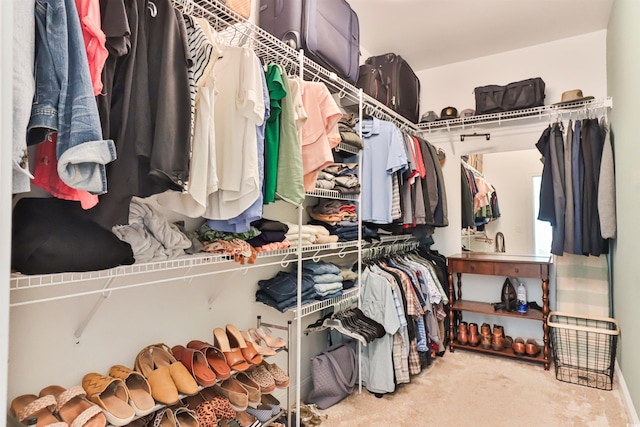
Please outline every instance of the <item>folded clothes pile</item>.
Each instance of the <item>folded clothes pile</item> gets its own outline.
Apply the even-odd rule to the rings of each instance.
[[[363,142],[362,138],[358,135],[355,128],[356,126],[356,121],[353,114],[345,114],[340,120],[338,124],[339,132],[343,143],[351,146],[357,149],[363,149]]]
[[[289,228],[286,224],[278,221],[262,218],[262,219],[252,222],[251,226],[259,230],[260,234],[249,240],[247,242],[259,252],[271,251],[288,248],[290,244],[286,238]]]
[[[256,301],[261,302],[277,309],[282,312],[294,307],[297,305],[297,275],[295,271],[290,273],[280,271],[277,275],[270,279],[258,281],[259,290],[256,293]],[[310,274],[303,273],[301,283],[301,289],[302,305],[307,304],[315,301],[317,295],[314,287],[314,283]]]
[[[129,225],[113,226],[112,231],[118,238],[131,246],[136,262],[160,261],[184,256],[186,250],[192,247],[191,240],[179,230],[177,226],[172,224],[151,205],[135,197],[131,202],[129,210]]]
[[[357,175],[357,164],[353,163],[335,163],[326,167],[321,171],[319,173],[316,182],[316,188],[339,191],[342,194],[360,194],[360,184]]]
[[[289,228],[286,238],[290,243],[291,246],[297,246],[299,237],[301,237],[301,246],[305,246],[315,244],[323,244],[337,242],[339,237],[335,236],[331,236],[329,232],[326,228],[316,225],[306,225],[300,226],[296,224],[286,223]]]
[[[308,223],[315,226],[321,226],[332,235],[337,237],[340,242],[350,241],[358,239],[358,220],[355,205],[347,201],[333,200],[322,200],[317,204],[309,209],[309,214],[312,219]]]
[[[342,295],[343,289],[342,276],[340,275],[341,269],[337,266],[333,264],[325,262],[303,261],[303,272],[310,275],[315,290],[317,295],[317,299],[323,300],[328,299]]]
[[[234,260],[243,264],[247,259],[250,264],[254,262],[257,255],[257,252],[247,241],[260,235],[262,232],[255,227],[251,227],[249,231],[236,233],[232,232],[227,232],[211,229],[205,222],[198,230],[199,237],[203,243],[205,252],[213,253],[233,257]]]

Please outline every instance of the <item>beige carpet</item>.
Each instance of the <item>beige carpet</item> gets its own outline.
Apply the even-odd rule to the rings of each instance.
[[[411,383],[400,386],[393,394],[377,398],[363,387],[363,394],[356,393],[325,411],[330,417],[322,422],[322,427],[396,427],[401,426],[424,427],[430,426],[475,427],[493,426],[524,427],[555,426],[606,427],[626,427],[628,422],[626,413],[615,377],[612,392],[561,382],[555,379],[555,372],[552,365],[550,371],[544,371],[542,365],[523,362],[514,359],[498,357],[461,350],[452,353],[448,352],[420,374],[412,378]]]

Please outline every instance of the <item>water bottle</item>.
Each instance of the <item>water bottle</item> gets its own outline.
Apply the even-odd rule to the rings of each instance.
[[[520,313],[526,313],[527,311],[527,300],[526,289],[524,285],[525,284],[521,282],[518,287],[517,290],[517,311]]]

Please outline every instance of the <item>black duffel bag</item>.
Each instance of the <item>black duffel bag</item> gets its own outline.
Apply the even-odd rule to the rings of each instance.
[[[493,85],[478,87],[474,89],[476,104],[476,115],[518,110],[543,106],[544,102],[545,82],[538,77],[511,83],[505,86]]]

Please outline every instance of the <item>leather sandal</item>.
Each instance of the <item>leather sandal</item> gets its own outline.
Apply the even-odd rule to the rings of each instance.
[[[86,393],[89,400],[103,409],[108,422],[115,426],[123,426],[130,423],[134,419],[135,415],[134,409],[128,404],[129,400],[129,393],[125,383],[121,379],[103,375],[96,373],[89,373],[84,376],[82,380],[82,386]]]
[[[257,353],[263,356],[272,356],[278,354],[275,350],[269,347],[264,347],[259,344],[247,331],[241,331],[242,336],[247,344],[247,345],[251,344]]]
[[[45,388],[40,391],[40,398],[49,395],[54,396],[57,402],[55,412],[61,420],[65,422],[71,426],[102,427],[106,426],[107,420],[101,408],[87,400],[85,390],[80,386],[75,386],[68,389],[56,385],[52,385]]]
[[[255,348],[252,344],[245,341],[241,333],[234,325],[228,324],[226,326],[226,331],[231,348],[240,348],[242,355],[247,362],[253,365],[257,365],[262,363],[262,358]]]
[[[154,418],[153,425],[155,427],[177,427],[177,425],[174,413],[170,408],[166,408],[159,410],[156,414]]]
[[[199,350],[178,345],[173,347],[171,351],[174,356],[184,364],[187,369],[196,380],[199,385],[206,387],[216,384],[216,374],[211,370],[204,354]]]
[[[151,394],[151,388],[145,377],[140,373],[130,369],[122,365],[113,365],[109,371],[109,376],[120,379],[124,381],[129,393],[129,403],[133,408],[137,416],[142,417],[154,411],[155,402]]]
[[[37,417],[37,427],[68,427],[68,423],[60,421],[54,416],[53,412],[57,406],[57,402],[54,396],[50,395],[41,397],[31,394],[17,396],[11,403],[10,407],[10,411],[13,417],[25,425],[30,418]]]
[[[147,379],[150,386],[152,397],[157,401],[166,405],[173,405],[179,401],[179,394],[168,367],[156,367],[153,360],[152,351],[152,346],[148,346],[141,350],[138,354],[135,360],[135,370],[139,372]]]
[[[214,338],[214,346],[219,348],[224,354],[226,362],[231,369],[238,371],[245,371],[249,369],[249,365],[243,356],[240,348],[232,348],[230,344],[226,331],[220,328],[215,328],[213,332]]]
[[[261,340],[265,342],[266,345],[272,348],[277,349],[281,348],[286,347],[286,343],[283,339],[279,338],[275,338],[271,336],[267,333],[267,330],[264,326],[259,328],[251,328],[248,332],[253,335],[254,339],[259,343]]]
[[[192,395],[198,393],[198,386],[194,378],[189,372],[186,367],[171,354],[169,350],[169,347],[164,344],[160,343],[151,346],[151,355],[155,366],[159,368],[166,367],[168,368],[172,379],[176,387],[179,392],[188,395]]]
[[[200,426],[196,412],[189,409],[185,407],[179,407],[174,410],[174,415],[176,426],[183,427],[198,427]]]
[[[208,343],[197,340],[192,340],[187,344],[187,348],[192,348],[201,351],[204,355],[210,367],[216,375],[218,380],[223,380],[228,379],[231,375],[231,370],[226,360],[224,353],[219,349]]]

